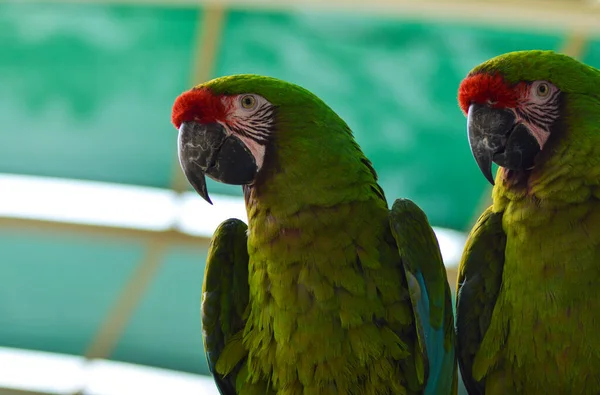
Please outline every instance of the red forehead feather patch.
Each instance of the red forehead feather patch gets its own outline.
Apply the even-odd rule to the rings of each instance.
[[[213,95],[208,89],[192,89],[179,95],[174,103],[172,110],[172,123],[177,129],[183,122],[195,120],[202,123],[210,123],[218,120],[225,121],[227,110],[218,96]]]
[[[515,86],[511,86],[505,82],[501,75],[495,74],[477,73],[467,77],[461,82],[458,93],[458,98],[459,104],[463,112],[467,114],[469,106],[474,103],[489,103],[494,107],[516,107],[525,87],[525,83],[520,83]]]

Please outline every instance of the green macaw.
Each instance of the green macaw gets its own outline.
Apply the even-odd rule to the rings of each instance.
[[[457,354],[463,379],[470,394],[600,394],[600,337],[597,332],[600,324],[600,299],[595,296],[600,280],[600,71],[562,54],[538,50],[507,53],[475,67],[462,82],[459,89],[459,104],[468,118],[468,134],[472,152],[482,172],[493,185],[493,205],[483,213],[472,230],[465,247],[459,270],[457,300]],[[500,167],[494,181],[491,171],[492,161]]]
[[[346,123],[318,97],[299,86],[276,79],[254,75],[236,75],[212,80],[183,93],[174,102],[172,120],[179,133],[179,160],[186,177],[198,193],[210,203],[204,176],[225,183],[243,186],[249,226],[234,218],[221,223],[213,236],[208,255],[202,295],[203,338],[209,367],[221,394],[456,394],[457,364],[455,356],[451,294],[437,241],[424,213],[410,200],[398,199],[390,211],[370,161],[363,154]]]

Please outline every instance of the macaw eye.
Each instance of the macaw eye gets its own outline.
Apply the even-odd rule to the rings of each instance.
[[[550,92],[550,88],[548,84],[544,82],[540,83],[539,83],[536,88],[536,95],[541,98],[544,98],[548,96]]]
[[[245,95],[240,98],[240,102],[242,107],[247,110],[251,110],[255,108],[257,104],[257,102],[256,98],[252,95]]]

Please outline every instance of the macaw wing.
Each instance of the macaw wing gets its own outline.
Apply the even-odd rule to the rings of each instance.
[[[456,321],[458,360],[464,384],[470,394],[485,394],[485,383],[476,381],[472,376],[473,363],[484,336],[489,326],[496,301],[501,287],[506,243],[506,236],[502,227],[502,213],[493,213],[491,206],[480,217],[471,232],[467,240],[459,268],[457,290],[457,310]]]
[[[424,366],[425,394],[457,394],[457,368],[454,347],[454,324],[451,294],[437,239],[424,212],[414,203],[407,199],[396,199],[390,213],[390,225],[402,259],[414,313],[419,345]]]
[[[248,269],[249,257],[247,247],[247,225],[239,219],[229,219],[220,224],[214,234],[209,248],[202,292],[202,328],[203,338],[208,365],[221,394],[226,395],[236,395],[236,377],[247,354],[247,350],[243,345],[243,332],[245,324],[245,313],[249,299]]]

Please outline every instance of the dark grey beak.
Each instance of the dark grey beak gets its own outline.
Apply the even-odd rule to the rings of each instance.
[[[180,125],[178,139],[178,149],[180,165],[186,177],[197,193],[209,203],[212,204],[207,190],[205,174],[214,180],[225,184],[242,185],[251,183],[254,179],[258,170],[254,156],[242,141],[237,137],[227,133],[224,127],[220,123],[203,124],[196,122],[185,122]]]
[[[526,170],[533,167],[535,158],[540,151],[540,147],[535,138],[524,124],[516,122],[516,117],[511,110],[491,107],[483,104],[472,104],[469,108],[467,125],[469,142],[472,153],[482,173],[490,183],[494,186],[494,178],[492,174],[492,162],[511,170]]]

